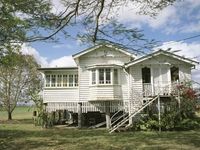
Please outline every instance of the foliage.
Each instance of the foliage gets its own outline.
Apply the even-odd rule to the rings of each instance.
[[[31,100],[34,102],[36,110],[37,115],[35,116],[34,117],[34,123],[36,126],[40,126],[44,127],[44,128],[53,126],[52,117],[45,109],[45,104],[44,106],[42,95],[41,96],[42,88],[42,83],[43,85],[42,81],[44,81],[40,78],[42,78],[39,74],[37,78],[35,78],[35,83],[38,83],[33,85],[29,88],[29,90],[28,94],[29,94]]]
[[[0,44],[1,46],[5,44],[5,43],[16,42],[25,42],[31,39],[33,35],[38,33],[38,29],[43,28],[47,28],[51,26],[52,24],[53,14],[50,12],[51,8],[50,2],[46,0],[14,0],[16,1],[10,0],[1,0],[0,3],[0,20],[1,24],[0,29]]]
[[[149,130],[154,130],[159,128],[159,126],[164,130],[181,130],[194,129],[199,127],[200,125],[200,119],[195,115],[196,103],[196,91],[191,88],[191,84],[187,82],[183,83],[182,83],[176,87],[179,92],[180,96],[180,103],[175,96],[171,98],[170,102],[164,102],[164,109],[162,114],[161,112],[161,117],[160,126],[159,123],[158,118],[158,114],[154,113],[151,112],[151,108],[150,111],[145,117],[141,117],[139,121],[136,124],[134,128],[136,129]],[[151,107],[155,107],[155,105],[153,106],[149,106]]]
[[[2,47],[5,43],[16,42],[30,42],[40,40],[45,40],[52,39],[56,40],[56,35],[59,33],[63,33],[65,37],[68,37],[80,40],[87,43],[93,44],[97,42],[108,41],[120,44],[127,47],[137,51],[144,51],[145,48],[150,48],[154,41],[145,39],[145,38],[141,31],[135,28],[128,28],[123,24],[119,23],[118,18],[118,11],[119,9],[128,5],[136,6],[138,14],[148,15],[152,17],[157,15],[161,10],[179,0],[150,0],[152,1],[146,0],[112,0],[108,1],[102,0],[78,0],[74,1],[70,0],[58,0],[57,3],[63,4],[63,8],[59,10],[54,10],[56,6],[53,6],[52,0],[15,0],[13,3],[13,0],[0,0],[0,20],[1,24],[0,29],[0,44]]]
[[[19,52],[20,47],[17,45],[13,45],[7,44],[4,50],[4,54],[1,58],[0,64],[1,62],[0,71],[0,102],[1,102],[8,113],[8,119],[12,119],[12,113],[15,108],[17,104],[17,102],[22,101],[28,100],[28,92],[31,86],[38,83],[35,83],[35,79],[37,76],[37,64],[33,57],[28,55],[23,55],[23,54]]]

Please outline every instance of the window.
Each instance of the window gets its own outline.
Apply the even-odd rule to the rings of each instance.
[[[56,83],[56,75],[51,75],[51,87],[55,87]]]
[[[142,68],[142,79],[143,83],[151,83],[151,75],[150,68],[144,67],[146,68]]]
[[[98,69],[92,69],[91,72],[91,82],[92,86],[94,84],[116,84],[120,83],[118,81],[118,69],[104,68],[100,68]],[[96,79],[97,78],[97,74],[98,76],[98,83]]]
[[[172,82],[180,80],[179,79],[179,68],[174,66],[170,68],[171,76],[171,80]]]
[[[99,84],[104,84],[104,69],[99,69]]]
[[[45,86],[48,87],[77,87],[78,85],[78,75],[76,74],[67,75],[65,74],[59,74],[57,75],[53,74],[51,75],[46,75],[46,81]]]
[[[46,75],[46,87],[50,87],[50,75]]]
[[[67,79],[67,75],[63,75],[63,87],[67,87],[67,83],[68,83]]]
[[[75,85],[73,86],[78,86],[78,75],[74,75],[74,76]]]
[[[57,87],[61,87],[62,85],[62,75],[57,75]]]
[[[118,70],[116,69],[114,69],[114,84],[118,84]]]
[[[104,83],[108,84],[111,84],[111,69],[105,69],[106,77],[106,82]]]
[[[92,84],[96,84],[96,70],[94,68],[92,71]]]
[[[69,87],[72,87],[73,85],[73,75],[69,75]]]

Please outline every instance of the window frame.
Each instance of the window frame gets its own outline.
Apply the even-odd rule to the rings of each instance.
[[[46,74],[45,77],[45,87],[51,87],[51,75],[50,74]],[[49,79],[47,83],[47,75]]]
[[[63,73],[57,74],[59,73],[54,73],[56,74],[45,74],[45,82],[44,87],[47,88],[77,88],[79,84],[79,78],[77,72],[76,74],[74,73],[69,74]]]
[[[94,85],[98,82],[95,80],[97,80],[97,76],[96,69],[92,69],[91,72],[91,84]]]
[[[105,67],[104,68],[103,67],[99,68],[94,68],[90,70],[91,74],[90,80],[91,79],[90,85],[95,85],[93,86],[98,85],[119,85],[120,81],[119,80],[119,70],[118,68],[114,68],[110,67],[111,68]],[[116,72],[117,70],[117,75],[115,78],[114,74],[114,70]],[[117,83],[116,81],[117,79]]]

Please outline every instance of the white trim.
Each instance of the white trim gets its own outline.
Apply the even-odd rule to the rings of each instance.
[[[186,63],[188,63],[193,66],[198,64],[198,62],[194,61],[194,60],[179,56],[180,55],[176,55],[172,53],[171,53],[161,50],[159,51],[157,51],[148,55],[144,56],[132,61],[125,65],[125,68],[127,68],[131,66],[139,63],[149,59],[156,56],[161,55],[161,54],[172,58],[177,59]]]
[[[93,64],[95,65],[87,66],[88,71],[90,69],[103,68],[120,68],[124,67],[119,65],[113,64]]]
[[[124,53],[124,54],[129,56],[133,58],[137,58],[135,57],[137,56],[127,51],[117,47],[111,44],[100,44],[98,45],[97,45],[93,47],[80,52],[73,55],[72,57],[75,59],[84,55],[95,50],[99,48],[104,47],[112,48],[122,53]]]

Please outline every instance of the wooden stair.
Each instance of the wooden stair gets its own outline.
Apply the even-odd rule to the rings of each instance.
[[[111,124],[111,127],[109,130],[109,133],[111,133],[115,131],[121,127],[129,121],[129,119],[134,117],[138,114],[145,108],[151,104],[156,100],[158,99],[159,95],[155,97],[145,103],[135,111],[132,113],[128,115],[126,113],[126,117],[124,114],[119,118],[123,118],[122,120],[117,123],[115,124],[117,125],[112,126],[114,124]],[[125,128],[127,128],[131,125],[129,124],[124,127]]]

